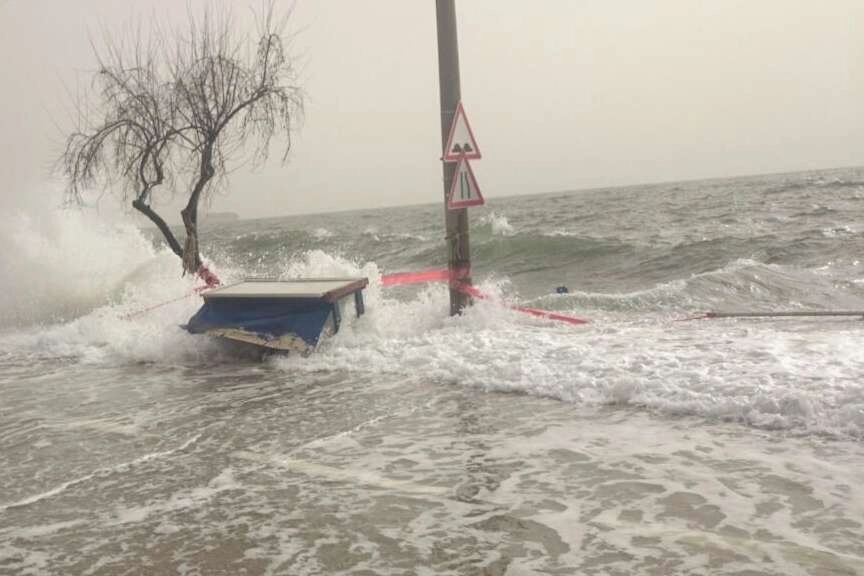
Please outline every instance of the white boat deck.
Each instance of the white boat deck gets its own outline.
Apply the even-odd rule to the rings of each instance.
[[[208,291],[202,294],[205,300],[213,298],[290,298],[331,299],[338,298],[365,288],[368,283],[366,278],[312,278],[308,279],[293,279],[289,280],[257,279],[247,280],[234,284]]]

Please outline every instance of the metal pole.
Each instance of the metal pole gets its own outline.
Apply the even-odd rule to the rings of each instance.
[[[823,317],[860,316],[864,319],[864,311],[782,311],[776,312],[767,311],[763,312],[707,312],[705,318],[746,318],[769,317]]]
[[[436,0],[439,79],[441,119],[442,155],[448,139],[450,127],[461,97],[455,0]],[[450,275],[450,315],[457,315],[470,301],[469,296],[458,289],[458,283],[470,284],[470,250],[468,216],[467,209],[449,210],[447,206],[447,199],[456,170],[456,163],[442,161],[444,184],[444,195],[446,238],[448,257],[448,268]]]

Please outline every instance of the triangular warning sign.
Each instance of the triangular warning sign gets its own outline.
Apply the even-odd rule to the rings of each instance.
[[[450,130],[449,136],[444,151],[443,160],[446,162],[456,162],[463,157],[467,159],[481,159],[481,154],[479,148],[475,139],[463,107],[460,101],[457,107]]]
[[[459,161],[453,179],[448,197],[447,205],[448,209],[457,209],[469,207],[483,205],[485,202],[478,185],[472,169],[467,159],[463,156]]]

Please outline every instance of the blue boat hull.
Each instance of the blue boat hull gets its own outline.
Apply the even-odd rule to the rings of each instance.
[[[316,346],[328,321],[333,314],[339,315],[338,303],[331,303],[319,300],[274,298],[270,299],[222,298],[207,301],[197,313],[190,319],[187,328],[191,333],[205,333],[219,329],[234,329],[254,334],[265,340],[277,340],[283,336],[290,335],[298,337],[309,347]]]

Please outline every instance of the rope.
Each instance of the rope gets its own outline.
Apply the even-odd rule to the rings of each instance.
[[[157,304],[122,316],[121,319],[125,320],[129,320],[151,311],[176,302],[187,299],[189,296],[200,293],[201,288],[196,288],[191,292],[180,297]]]
[[[202,264],[198,269],[196,273],[199,278],[205,282],[205,285],[194,288],[191,292],[176,298],[121,316],[121,319],[128,320],[164,306],[183,300],[194,294],[200,294],[205,291],[221,285],[221,281],[209,268]]]

